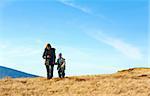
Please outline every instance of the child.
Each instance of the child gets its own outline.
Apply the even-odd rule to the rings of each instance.
[[[65,76],[65,68],[66,64],[65,60],[62,56],[62,53],[59,53],[59,58],[57,59],[57,63],[58,67],[57,68],[59,77],[62,78],[66,77]]]

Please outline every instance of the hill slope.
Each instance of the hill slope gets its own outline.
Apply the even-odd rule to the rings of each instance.
[[[7,77],[16,78],[29,77],[36,77],[38,76],[34,75],[23,72],[9,68],[1,66],[0,67],[0,79],[3,78]]]
[[[56,78],[49,80],[48,80],[45,78],[28,78],[14,79],[8,78],[0,80],[0,96],[150,96],[150,69],[148,68],[134,68],[136,69],[131,69],[120,71],[114,74],[102,75],[81,76],[71,77],[67,77],[63,79]]]

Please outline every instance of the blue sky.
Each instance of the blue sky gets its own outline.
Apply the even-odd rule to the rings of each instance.
[[[41,57],[46,43],[51,43],[52,46],[56,48],[56,53],[62,52],[67,63],[66,75],[76,75],[97,74],[110,73],[115,72],[118,70],[134,67],[150,67],[148,55],[148,0],[1,0],[0,3],[0,65],[16,69],[41,76],[45,76],[46,74],[44,63],[44,61]],[[55,70],[55,76],[57,76],[56,68]]]

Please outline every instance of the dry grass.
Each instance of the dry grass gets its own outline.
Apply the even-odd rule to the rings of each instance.
[[[5,78],[1,80],[0,81],[0,96],[150,96],[150,69],[148,68],[135,68],[137,69],[132,69],[120,71],[114,74],[102,75],[83,76],[73,77],[67,77],[63,79],[56,78],[49,80],[48,80],[45,78],[23,78],[19,79]]]

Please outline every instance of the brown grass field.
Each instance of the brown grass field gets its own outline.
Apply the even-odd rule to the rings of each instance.
[[[99,75],[79,76],[75,76],[63,78],[64,79],[55,78],[48,80],[47,79],[42,77],[36,78],[18,78],[20,79],[5,78],[0,80],[0,96],[150,96],[150,68],[133,68],[131,69],[119,71],[117,73],[104,75]]]

